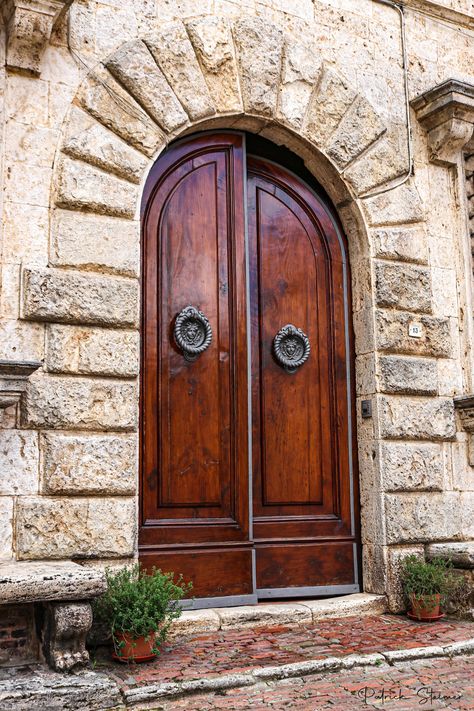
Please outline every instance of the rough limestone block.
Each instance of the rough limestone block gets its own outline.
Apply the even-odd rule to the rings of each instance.
[[[214,104],[222,112],[237,112],[243,109],[240,94],[238,73],[230,25],[226,18],[216,17],[201,17],[187,22],[186,26],[202,69],[204,77]]]
[[[424,221],[424,212],[422,202],[416,186],[412,182],[408,181],[402,185],[387,192],[373,197],[364,199],[362,205],[369,224],[373,226],[411,223]]]
[[[451,355],[452,345],[449,322],[448,318],[440,318],[397,311],[387,311],[376,309],[375,314],[375,333],[378,350],[396,353],[403,353],[411,355],[429,355],[439,357],[447,357]],[[421,323],[424,332],[420,338],[409,337],[409,326],[413,323]]]
[[[55,266],[77,267],[83,269],[94,269],[98,271],[108,271],[127,276],[139,276],[139,223],[127,219],[67,210],[56,209],[53,214],[52,227],[52,243],[50,251],[50,263]]]
[[[425,394],[436,394],[438,382],[438,368],[436,360],[393,356],[381,356],[379,359],[379,376],[380,388],[382,392],[392,393]]]
[[[387,540],[388,544],[399,543],[420,543],[446,539],[459,539],[462,534],[462,524],[459,494],[452,492],[423,494],[416,493],[397,494],[393,493],[385,495],[385,501]]]
[[[474,539],[474,492],[470,491],[461,493],[461,508],[462,522],[461,527],[463,538],[468,539]]]
[[[257,605],[237,607],[220,608],[218,612],[221,625],[221,629],[253,627],[269,626],[273,623],[281,625],[298,623],[301,624],[307,624],[312,622],[312,614],[310,609],[303,604],[294,603],[280,604],[269,604],[261,603]]]
[[[321,69],[321,63],[313,41],[300,41],[287,38],[285,44],[283,58],[282,75],[278,111],[279,117],[289,124],[296,128],[300,128],[305,115],[314,84]]]
[[[22,399],[22,420],[26,426],[36,428],[131,431],[137,428],[137,394],[135,384],[104,379],[76,378],[40,374],[29,379],[26,392]]]
[[[408,265],[400,265],[387,262],[377,262],[375,266],[375,284],[377,305],[383,307],[394,307],[400,309],[421,312],[431,312],[431,283],[430,272],[427,268]]]
[[[47,329],[47,351],[46,364],[49,372],[109,375],[120,377],[133,377],[138,374],[139,366],[139,333],[119,330],[56,325],[50,325]]]
[[[404,491],[442,491],[445,483],[445,456],[443,445],[435,443],[381,442],[379,452],[379,465],[382,477],[382,485],[385,492]]]
[[[148,163],[146,158],[96,121],[88,114],[77,107],[72,106],[69,118],[66,135],[63,142],[62,151],[73,157],[77,158],[134,183],[140,183]]]
[[[421,226],[416,226],[412,227],[406,226],[382,229],[379,229],[373,232],[372,239],[375,256],[386,259],[426,264],[428,260],[428,247],[426,233],[425,229]]]
[[[327,151],[328,155],[332,158],[338,167],[342,168],[368,148],[385,131],[385,125],[371,105],[364,97],[360,95],[345,114],[330,141]]]
[[[137,445],[135,435],[85,435],[54,433],[44,433],[42,437],[42,480],[44,493],[53,495],[102,494],[124,495],[136,493]]]
[[[44,561],[39,562],[35,561],[25,562],[16,561],[12,562],[0,563],[0,604],[40,602],[59,600],[79,600],[92,598],[98,596],[106,590],[106,582],[104,572],[98,569],[85,567],[69,561],[48,562]]]
[[[136,529],[136,502],[134,498],[117,497],[113,498],[71,498],[21,497],[18,502],[16,522],[17,552],[19,560],[53,559],[98,558],[130,556],[134,553]]]
[[[64,158],[57,172],[57,184],[56,205],[70,209],[84,209],[102,214],[114,215],[132,218],[135,214],[138,198],[138,186],[118,178],[93,166],[67,158]]]
[[[15,495],[34,494],[38,492],[39,462],[38,435],[34,432],[10,429],[1,429],[0,434],[0,495]]]
[[[390,546],[386,548],[387,554],[387,581],[386,592],[388,594],[389,611],[396,614],[407,611],[407,603],[401,581],[401,566],[403,559],[410,555],[414,555],[423,560],[424,556],[424,550],[422,545],[414,545],[408,546]]]
[[[448,559],[452,561],[455,568],[474,569],[474,541],[464,541],[462,542],[430,543],[425,548],[427,559],[432,560],[438,558]]]
[[[0,325],[0,360],[19,360],[35,362],[42,361],[44,356],[44,324],[38,323],[29,323],[17,320],[3,321]]]
[[[332,68],[325,66],[320,79],[316,85],[309,102],[308,108],[303,125],[303,131],[314,144],[326,148],[330,138],[338,126],[343,116],[356,99],[357,93],[347,80],[339,76]]]
[[[454,439],[456,432],[453,401],[449,398],[418,398],[387,396],[381,396],[378,400],[378,410],[380,434],[382,438],[393,439],[404,439],[447,440]]]
[[[352,185],[355,192],[360,195],[364,195],[380,188],[395,179],[406,174],[408,167],[406,125],[388,124],[386,133],[363,153],[354,160],[344,171],[344,178]]]
[[[172,132],[187,122],[186,114],[163,74],[145,44],[139,39],[123,46],[109,58],[106,64],[109,70],[158,124],[166,132]]]
[[[181,22],[174,22],[161,26],[157,33],[145,40],[147,46],[163,73],[175,94],[186,111],[191,120],[196,121],[215,113],[214,105],[185,27]]]
[[[138,322],[138,286],[136,281],[117,277],[110,277],[48,269],[23,269],[23,310],[22,317],[30,320],[111,325],[121,325],[125,327],[135,327]]]
[[[79,89],[77,97],[80,104],[93,116],[105,126],[109,128],[125,141],[149,157],[154,156],[159,148],[164,142],[164,135],[135,101],[120,85],[105,68],[99,68],[89,75]]]
[[[263,18],[247,16],[237,21],[234,25],[234,36],[237,49],[240,78],[244,107],[247,112],[271,117],[275,115],[280,79],[283,43],[283,32],[277,27],[271,24]]]
[[[12,557],[13,531],[13,497],[7,496],[0,496],[0,558],[8,559]]]

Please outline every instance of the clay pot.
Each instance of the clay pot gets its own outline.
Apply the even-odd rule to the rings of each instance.
[[[422,621],[432,621],[441,617],[440,612],[440,594],[432,594],[434,595],[419,596],[411,595],[410,599],[411,601],[411,612],[410,617]]]
[[[157,654],[152,651],[155,646],[155,633],[151,632],[146,636],[134,636],[133,634],[116,632],[115,635],[115,649],[112,655],[113,659],[117,661],[128,662],[134,662],[138,663],[152,660],[156,658]]]

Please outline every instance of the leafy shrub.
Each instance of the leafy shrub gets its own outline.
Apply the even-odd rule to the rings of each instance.
[[[116,653],[120,656],[121,643],[116,638],[116,633],[126,633],[133,637],[143,636],[149,639],[150,633],[155,635],[153,652],[159,655],[159,646],[164,642],[172,621],[181,615],[180,601],[192,588],[192,583],[184,584],[182,575],[174,582],[174,573],[165,573],[154,567],[148,574],[139,563],[114,572],[106,568],[107,591],[93,602],[94,616],[98,622],[106,623],[110,627]]]
[[[452,563],[448,560],[440,558],[435,558],[431,562],[427,562],[414,555],[408,555],[401,563],[401,576],[402,584],[405,594],[409,600],[413,597],[418,599],[428,597],[439,594],[441,603],[444,603],[450,596],[454,595],[460,583],[459,578],[452,572]]]

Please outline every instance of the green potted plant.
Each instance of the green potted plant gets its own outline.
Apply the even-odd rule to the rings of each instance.
[[[110,629],[114,647],[113,658],[120,661],[128,661],[140,662],[154,659],[160,652],[160,648],[166,637],[172,621],[180,616],[181,612],[179,601],[193,588],[191,583],[185,584],[181,575],[175,582],[173,573],[165,573],[154,567],[148,572],[139,563],[129,567],[123,568],[117,571],[106,570],[107,591],[93,602],[94,618],[100,623],[106,623]]]
[[[451,562],[438,557],[429,563],[415,555],[409,555],[401,562],[401,577],[403,589],[411,608],[407,614],[413,619],[424,621],[433,621],[442,618],[441,608],[459,584],[459,579],[453,574]]]

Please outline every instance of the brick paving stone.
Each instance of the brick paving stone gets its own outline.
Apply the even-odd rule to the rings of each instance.
[[[261,627],[254,630],[229,630],[203,634],[165,647],[157,661],[144,665],[128,665],[99,660],[97,667],[101,671],[105,669],[119,684],[122,689],[133,688],[137,686],[172,681],[181,681],[248,671],[256,667],[271,666],[357,653],[361,654],[419,647],[442,646],[474,637],[474,625],[470,622],[445,619],[434,623],[420,623],[401,616],[383,615],[363,618],[356,617],[321,621],[314,625],[295,626]]]
[[[372,709],[383,709],[387,711],[435,711],[443,709],[454,711],[474,711],[474,657],[457,657],[452,659],[444,658],[397,664],[387,670],[374,667],[359,668],[344,672],[314,675],[298,678],[258,684],[251,687],[231,689],[218,693],[197,694],[191,697],[161,702],[153,708],[162,711],[241,711],[248,708],[254,711],[283,711],[290,708],[299,711],[368,711]]]

